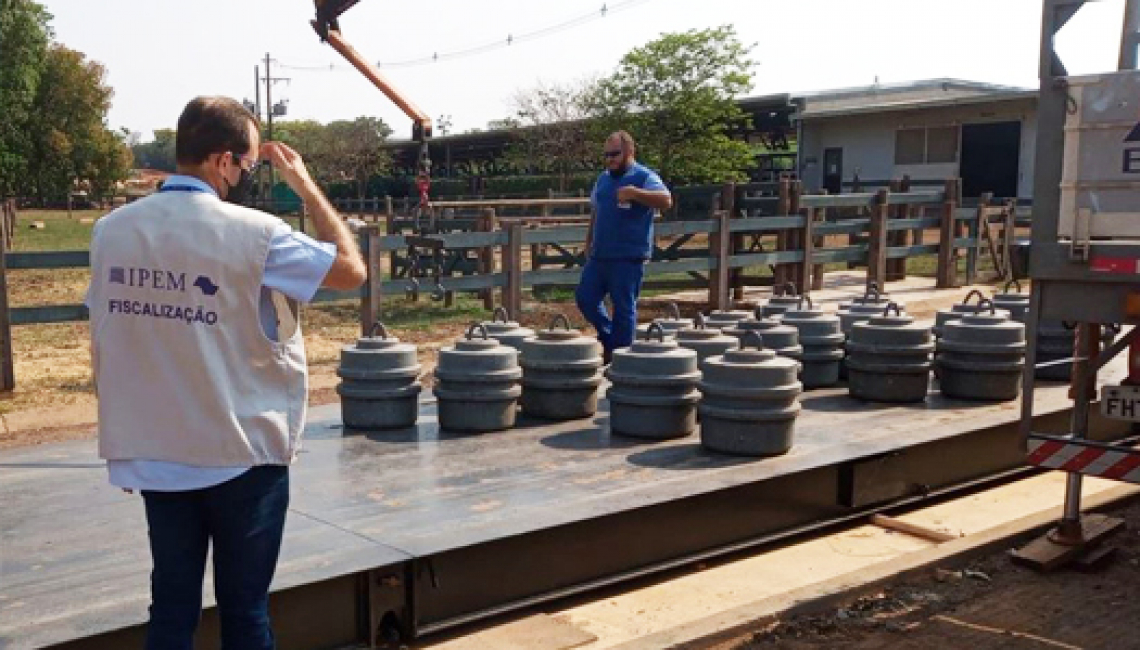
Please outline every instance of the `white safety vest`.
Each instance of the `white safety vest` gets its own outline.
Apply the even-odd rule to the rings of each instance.
[[[207,467],[226,467],[292,463],[297,454],[306,411],[308,379],[300,327],[278,343],[267,338],[258,318],[263,271],[273,230],[282,221],[259,211],[226,203],[210,193],[198,191],[164,191],[120,208],[97,222],[91,248],[92,281],[89,296],[93,361],[99,404],[99,450],[101,458],[160,460]]]

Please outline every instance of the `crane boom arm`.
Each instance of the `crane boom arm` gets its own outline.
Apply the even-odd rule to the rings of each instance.
[[[329,44],[401,109],[413,122],[413,138],[424,144],[432,135],[432,119],[393,85],[376,66],[363,57],[341,34],[338,20],[340,15],[355,5],[360,0],[314,0],[317,18],[310,23],[321,39]]]
[[[377,67],[362,56],[352,45],[348,43],[337,29],[329,29],[323,33],[320,24],[315,19],[312,23],[315,30],[325,38],[329,44],[401,109],[413,122],[414,138],[421,141],[431,137],[432,119],[394,86],[380,71]]]

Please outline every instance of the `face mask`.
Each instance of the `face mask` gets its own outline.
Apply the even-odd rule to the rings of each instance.
[[[231,203],[238,204],[243,204],[248,197],[251,188],[253,183],[253,176],[251,172],[241,167],[238,183],[230,185],[224,200]]]

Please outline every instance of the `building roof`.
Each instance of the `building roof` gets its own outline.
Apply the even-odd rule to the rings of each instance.
[[[796,116],[800,119],[809,119],[881,112],[888,112],[961,105],[1035,99],[1038,93],[1037,89],[1031,89],[944,78],[897,84],[886,84],[804,93],[793,96],[793,100],[802,107]]]

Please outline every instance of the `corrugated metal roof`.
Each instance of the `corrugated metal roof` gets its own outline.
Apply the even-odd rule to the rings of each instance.
[[[950,79],[935,79],[902,84],[880,85],[800,94],[793,97],[802,107],[797,116],[801,119],[809,119],[881,112],[887,112],[1032,99],[1037,96],[1037,90]]]

